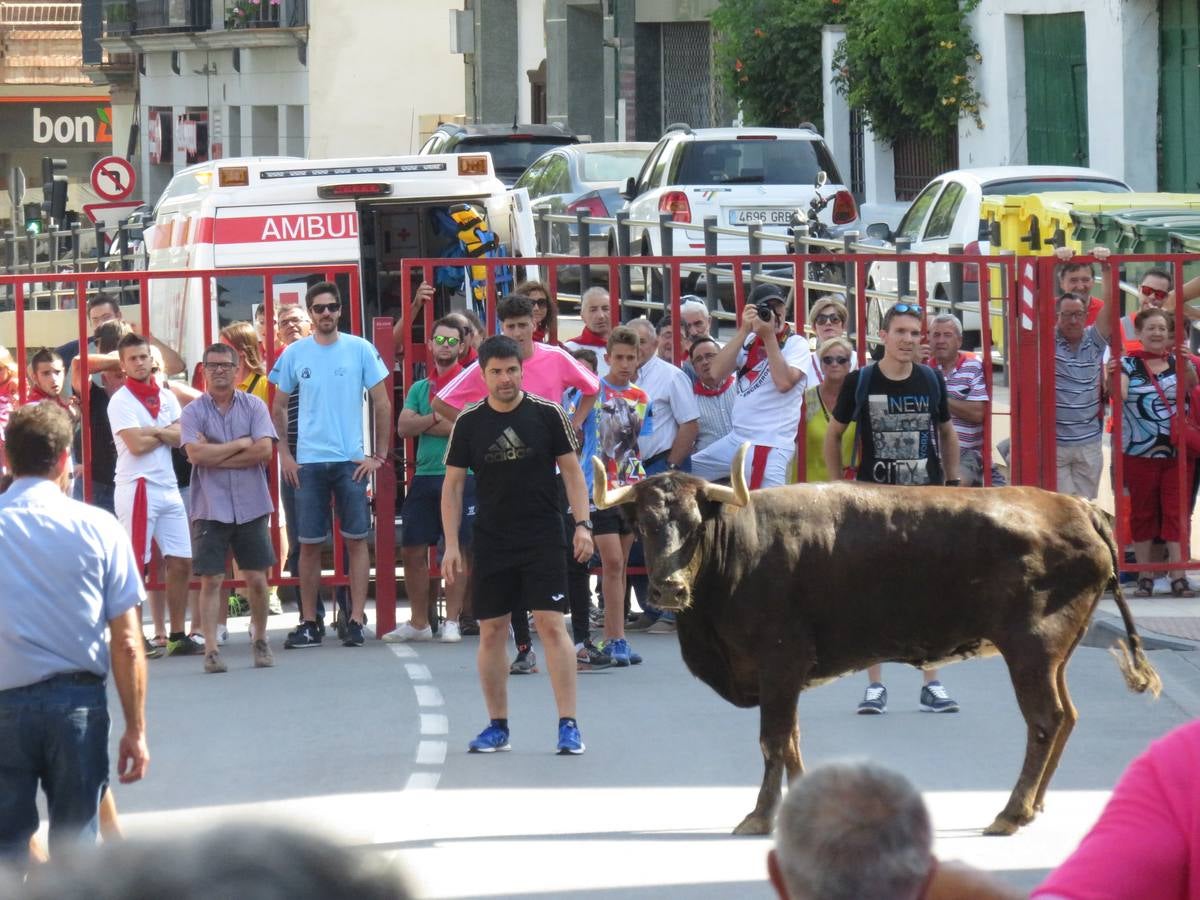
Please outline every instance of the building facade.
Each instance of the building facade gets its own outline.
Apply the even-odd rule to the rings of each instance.
[[[83,42],[94,79],[112,87],[118,146],[129,148],[144,184],[143,198],[152,204],[175,172],[196,162],[242,155],[282,155],[318,158],[414,153],[423,140],[421,124],[463,114],[464,74],[460,59],[450,52],[449,15],[459,5],[441,0],[400,0],[350,8],[336,0],[83,0],[85,15],[95,18],[94,40]]]
[[[983,0],[968,19],[983,58],[976,71],[984,129],[964,118],[944,155],[954,160],[951,168],[1019,164],[1089,165],[1124,179],[1137,190],[1200,191],[1200,157],[1193,150],[1200,138],[1200,4],[1195,0],[1130,0],[1117,4],[1101,0]],[[860,195],[870,204],[910,199],[924,174],[912,171],[912,161],[897,154],[900,149],[874,140],[868,128],[862,128],[832,84],[825,85],[825,136],[840,166],[861,173]],[[824,36],[823,67],[828,72],[842,31],[829,27]]]

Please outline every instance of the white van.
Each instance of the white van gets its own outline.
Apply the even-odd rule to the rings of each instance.
[[[171,181],[156,206],[153,226],[146,231],[145,243],[150,271],[277,266],[314,266],[314,270],[272,277],[274,303],[301,302],[308,286],[322,279],[320,264],[358,265],[362,287],[360,314],[365,324],[378,315],[399,315],[401,259],[440,257],[456,241],[439,228],[435,211],[462,203],[474,207],[511,256],[535,256],[535,231],[526,191],[509,191],[497,177],[489,154],[448,155],[315,160],[275,157],[235,158],[207,162],[180,171]],[[201,279],[151,280],[151,333],[180,352],[191,371],[200,362],[205,338]],[[253,320],[253,309],[264,301],[262,276],[217,276],[212,287],[212,338],[226,323]],[[439,299],[438,313],[464,305],[463,297],[446,288]],[[348,297],[348,277],[339,285]],[[346,312],[343,328],[352,320]]]

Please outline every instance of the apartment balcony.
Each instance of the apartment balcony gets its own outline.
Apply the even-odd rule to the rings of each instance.
[[[261,46],[288,46],[303,43],[307,35],[307,0],[83,0],[85,8],[94,4],[101,5],[103,18],[98,44],[108,53],[130,52],[137,53],[170,50],[247,48]]]

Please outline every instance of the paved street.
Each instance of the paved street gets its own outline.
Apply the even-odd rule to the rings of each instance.
[[[756,712],[733,709],[685,671],[674,635],[637,638],[644,666],[581,675],[579,719],[588,750],[582,758],[553,755],[556,722],[546,673],[510,679],[513,752],[494,756],[468,756],[465,744],[486,722],[473,671],[475,642],[344,648],[335,642],[306,652],[279,649],[290,614],[271,619],[278,664],[274,670],[252,670],[244,620],[231,620],[227,676],[204,676],[199,658],[151,660],[149,702],[151,768],[143,784],[116,788],[125,826],[130,836],[242,818],[308,826],[350,846],[397,855],[422,897],[766,898],[763,838],[733,838],[728,832],[752,806],[761,774]],[[801,696],[802,747],[808,764],[845,756],[870,756],[901,768],[922,788],[933,811],[938,853],[996,871],[1016,885],[1030,887],[1067,853],[1095,817],[1123,766],[1153,738],[1200,713],[1194,652],[1152,652],[1167,689],[1159,701],[1129,693],[1107,651],[1084,646],[1071,663],[1070,684],[1081,717],[1040,818],[1014,838],[982,838],[979,833],[1004,803],[1020,764],[1025,734],[1001,660],[964,663],[945,671],[944,681],[964,708],[960,714],[937,716],[917,712],[918,674],[895,665],[885,668],[891,711],[881,718],[853,715],[864,679],[851,677]]]

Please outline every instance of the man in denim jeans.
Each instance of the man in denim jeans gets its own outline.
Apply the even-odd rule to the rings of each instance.
[[[104,629],[112,628],[111,663],[126,726],[119,743],[118,776],[122,784],[142,779],[148,760],[144,708],[146,673],[138,605],[144,598],[139,563],[121,526],[109,513],[66,497],[71,474],[72,422],[55,404],[40,404],[15,411],[7,428],[6,447],[14,481],[0,499],[0,545],[6,548],[6,563],[0,570],[0,748],[0,862],[27,868],[29,838],[38,830],[37,789],[40,782],[48,800],[50,850],[56,857],[76,840],[95,841],[98,825],[98,805],[109,778],[108,734],[110,725],[105,686],[111,656]]]
[[[330,500],[332,496],[350,562],[351,612],[343,642],[345,646],[361,646],[369,567],[367,536],[371,525],[367,493],[368,479],[386,461],[391,429],[391,404],[385,380],[389,372],[371,343],[337,330],[342,308],[337,286],[324,281],[308,289],[305,302],[314,327],[312,336],[293,342],[278,358],[268,378],[277,388],[272,410],[277,433],[286,434],[290,395],[300,389],[296,455],[280,441],[279,450],[282,479],[296,488],[296,531],[299,538],[302,622],[284,641],[287,649],[319,646],[322,639],[315,617],[321,571],[321,549],[331,535]],[[368,455],[363,446],[362,409],[364,391],[370,395],[374,419],[374,451]]]

